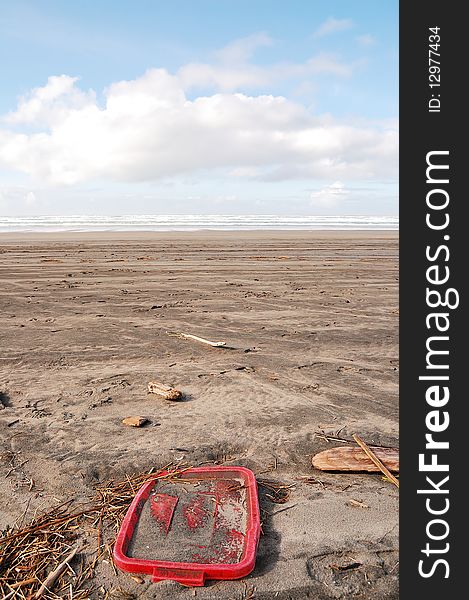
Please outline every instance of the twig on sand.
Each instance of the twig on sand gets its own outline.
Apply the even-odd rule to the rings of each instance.
[[[254,600],[255,596],[256,589],[255,585],[249,588],[246,582],[242,582],[244,583],[244,594],[242,600]]]
[[[397,566],[398,568],[399,564],[399,561],[397,561],[391,569],[390,568],[389,574],[393,573]]]
[[[194,340],[208,345],[214,347],[226,347],[226,342],[222,341],[216,341],[218,342],[211,341],[201,337],[190,334],[188,334],[177,332],[167,332],[168,336],[177,337]]]
[[[353,438],[366,454],[380,470],[386,477],[389,480],[393,483],[399,488],[399,481],[373,452],[367,445],[358,435],[354,434]]]
[[[266,513],[270,516],[273,516],[285,511],[286,511],[297,506],[297,504],[293,504],[293,505],[280,509],[271,513]]]
[[[37,580],[34,578],[30,578],[15,583],[9,584],[10,588],[15,589],[19,588],[25,585],[28,585],[35,582]]]
[[[67,556],[58,566],[55,570],[51,572],[38,590],[33,596],[34,600],[36,600],[42,596],[47,590],[52,587],[57,579],[68,566],[68,562],[70,562],[78,551],[78,547],[75,547]]]
[[[341,442],[342,443],[350,443],[350,440],[347,440],[342,438],[336,437],[323,433],[319,432],[315,432],[315,436],[328,442],[333,441]]]
[[[310,485],[319,485],[322,489],[326,488],[325,484],[320,480],[309,476],[302,476],[298,478],[298,481],[300,481],[303,483]]]

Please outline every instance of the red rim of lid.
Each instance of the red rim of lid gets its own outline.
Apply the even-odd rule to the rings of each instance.
[[[215,466],[186,469],[183,473],[226,473],[232,475],[242,476],[247,493],[247,511],[248,521],[242,558],[239,562],[230,564],[220,563],[211,564],[178,562],[138,559],[127,556],[126,552],[139,519],[141,511],[159,477],[156,476],[143,485],[134,498],[124,518],[114,546],[113,556],[116,564],[121,570],[133,573],[151,574],[154,582],[166,580],[173,580],[187,586],[203,586],[206,579],[223,580],[230,580],[245,577],[254,570],[258,542],[260,535],[260,516],[258,498],[257,483],[253,472],[245,467],[234,467]],[[164,470],[159,476],[167,474]]]

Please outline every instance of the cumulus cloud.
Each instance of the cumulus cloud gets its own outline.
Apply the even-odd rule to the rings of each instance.
[[[353,21],[349,18],[345,19],[335,19],[334,17],[330,17],[318,27],[314,33],[314,37],[324,37],[336,33],[347,30],[353,27],[354,25]]]
[[[76,78],[64,75],[49,78],[45,86],[33,90],[19,101],[17,109],[7,115],[0,129],[0,166],[24,172],[39,180],[55,184],[69,184],[104,179],[114,181],[151,181],[210,170],[221,173],[238,169],[237,174],[268,180],[312,177],[339,180],[395,177],[397,165],[397,131],[389,126],[361,123],[357,125],[337,121],[330,117],[314,117],[304,107],[281,96],[263,95],[254,96],[238,93],[218,93],[188,100],[183,79],[162,69],[151,69],[137,79],[113,83],[105,92],[103,105],[98,104],[94,91],[81,91]]]
[[[95,94],[91,91],[85,93],[75,86],[79,78],[63,75],[49,77],[46,86],[33,89],[29,95],[20,99],[17,110],[7,115],[4,119],[6,123],[15,124],[52,125],[69,117],[71,111],[81,109],[95,102]]]

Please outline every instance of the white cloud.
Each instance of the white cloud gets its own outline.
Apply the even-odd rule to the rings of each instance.
[[[218,64],[198,63],[190,63],[180,68],[177,74],[182,86],[185,90],[194,89],[213,89],[228,92],[244,89],[256,89],[288,80],[307,78],[320,75],[329,75],[337,77],[350,77],[359,63],[343,63],[336,54],[322,52],[302,63],[283,62],[264,66],[260,66],[247,63],[222,63]]]
[[[337,205],[340,201],[346,198],[351,193],[340,180],[335,182],[320,189],[320,190],[312,192],[310,197],[312,206],[327,206],[329,207]]]
[[[20,209],[24,206],[28,206],[31,207],[37,203],[37,197],[35,192],[23,186],[13,185],[0,186],[0,206],[3,210],[10,209]]]
[[[286,61],[263,65],[253,64],[249,60],[259,47],[271,45],[273,40],[265,33],[258,33],[234,41],[220,50],[214,53],[215,60],[210,63],[189,63],[180,68],[177,75],[184,90],[199,89],[205,90],[209,89],[226,92],[254,90],[282,82],[326,75],[337,77],[350,77],[356,68],[360,66],[360,62],[345,63],[336,54],[321,52],[303,62],[297,63]]]
[[[334,17],[330,17],[318,27],[314,33],[314,37],[324,37],[328,35],[336,33],[347,30],[353,27],[354,25],[353,21],[349,18],[345,19],[335,19]]]
[[[95,94],[91,91],[84,93],[74,85],[79,79],[65,75],[49,77],[46,86],[33,89],[27,97],[21,97],[16,111],[7,115],[3,121],[10,124],[19,124],[50,125],[68,117],[71,110],[79,110],[95,102]]]
[[[232,177],[248,179],[256,179],[262,175],[261,169],[254,167],[247,166],[245,167],[239,167],[234,169],[229,172],[229,175]]]
[[[235,40],[220,50],[215,53],[215,55],[221,62],[230,63],[244,63],[250,58],[259,47],[264,47],[272,45],[273,41],[265,32],[260,32],[249,36]]]
[[[82,92],[75,77],[51,77],[45,86],[34,90],[19,102],[17,110],[6,116],[7,126],[0,129],[0,166],[26,173],[41,182],[68,184],[97,180],[120,181],[152,181],[209,170],[222,174],[227,171],[247,169],[246,176],[268,180],[315,177],[332,180],[392,178],[397,174],[397,131],[389,126],[363,123],[351,124],[337,121],[330,117],[313,117],[304,107],[281,96],[263,95],[254,96],[238,93],[219,93],[188,100],[180,76],[171,75],[165,69],[151,69],[137,79],[114,83],[105,92],[105,104],[99,106],[94,91]],[[310,68],[319,69],[324,60]]]

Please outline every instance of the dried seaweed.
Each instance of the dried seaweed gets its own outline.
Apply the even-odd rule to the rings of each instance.
[[[127,509],[139,488],[150,479],[164,479],[170,481],[179,477],[187,468],[168,466],[156,473],[148,472],[126,477],[119,481],[111,481],[97,486],[95,497],[87,504],[76,504],[72,501],[65,502],[34,518],[27,524],[23,526],[24,514],[16,525],[0,533],[0,597],[6,600],[27,600],[39,597],[43,600],[54,600],[65,597],[75,600],[86,600],[89,596],[97,562],[105,558],[117,574],[112,559],[112,547]],[[89,535],[97,538],[91,549]],[[79,545],[82,549],[73,554]]]
[[[283,504],[289,501],[290,497],[290,491],[296,484],[290,484],[290,485],[279,482],[258,479],[258,485],[268,490],[268,492],[264,495],[272,502],[278,504]]]

